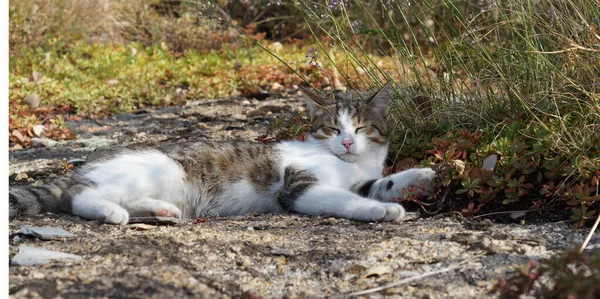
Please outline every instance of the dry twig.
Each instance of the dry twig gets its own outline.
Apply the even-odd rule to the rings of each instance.
[[[353,296],[363,295],[377,292],[394,287],[417,280],[431,276],[451,271],[459,268],[471,262],[478,260],[478,259],[484,254],[480,253],[475,256],[464,260],[457,263],[441,269],[424,273],[403,279],[399,281],[388,284],[382,286],[361,291],[354,292],[342,295],[342,298]]]
[[[600,212],[596,221],[589,233],[581,247],[579,251],[581,253],[587,246],[591,238],[598,226],[600,222]]]

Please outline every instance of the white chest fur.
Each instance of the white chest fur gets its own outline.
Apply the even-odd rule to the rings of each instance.
[[[385,157],[385,152],[379,153],[372,153],[370,159],[353,163],[345,162],[329,152],[320,148],[314,144],[292,141],[294,142],[285,142],[277,145],[282,155],[281,167],[283,171],[286,167],[291,166],[303,170],[307,170],[316,176],[320,184],[342,189],[348,190],[355,184],[361,181],[381,178],[383,164]]]

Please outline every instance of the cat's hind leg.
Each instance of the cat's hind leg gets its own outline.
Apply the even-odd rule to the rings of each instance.
[[[92,188],[87,188],[82,192],[74,196],[72,202],[72,210],[73,214],[91,220],[99,220],[105,223],[125,225],[129,222],[129,213],[121,206],[104,198],[100,192]]]
[[[124,208],[128,211],[131,216],[136,216],[140,217],[147,216],[157,216],[168,217],[181,218],[182,214],[181,210],[173,204],[169,202],[148,197],[144,197],[134,200],[129,200],[123,204]]]

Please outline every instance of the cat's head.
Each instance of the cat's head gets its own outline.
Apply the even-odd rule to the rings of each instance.
[[[393,91],[390,81],[380,90],[370,96],[361,96],[357,94],[322,95],[310,89],[301,88],[310,100],[308,104],[311,120],[311,128],[309,134],[309,141],[316,143],[346,162],[353,163],[363,160],[373,155],[379,155],[387,152],[388,144],[387,136],[388,132],[387,110]]]

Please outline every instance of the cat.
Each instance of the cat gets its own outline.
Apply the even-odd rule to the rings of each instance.
[[[326,96],[307,88],[302,88],[306,96],[311,125],[305,142],[295,140],[269,144],[246,142],[177,144],[160,149],[148,149],[123,152],[112,157],[86,165],[72,177],[59,179],[51,184],[35,187],[14,187],[9,190],[10,218],[47,212],[66,212],[91,220],[99,220],[104,223],[126,225],[132,216],[161,216],[191,219],[199,217],[239,215],[250,213],[273,213],[290,212],[310,215],[331,216],[361,221],[393,221],[405,217],[405,209],[393,199],[403,197],[402,190],[410,185],[424,186],[435,177],[435,172],[430,168],[413,168],[385,177],[381,176],[388,150],[388,129],[387,110],[394,91],[389,83],[369,97],[352,94],[344,97],[337,95]]]

